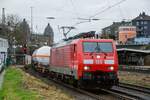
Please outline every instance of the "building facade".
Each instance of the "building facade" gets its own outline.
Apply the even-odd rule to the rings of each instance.
[[[102,36],[100,37],[105,38],[110,38],[116,40],[118,40],[118,34],[119,30],[118,30],[120,26],[130,26],[133,24],[131,22],[127,22],[123,21],[121,22],[113,22],[113,24],[109,26],[102,29]]]
[[[0,38],[0,72],[2,68],[6,63],[6,61],[8,53],[8,43],[7,39]]]
[[[48,45],[52,45],[54,41],[54,33],[52,28],[49,23],[48,24],[45,29],[44,32],[44,36],[48,37],[49,41],[48,39]]]
[[[53,30],[49,23],[48,24],[45,29],[43,34],[32,34],[31,37],[31,41],[32,45],[35,45],[39,47],[44,45],[48,45],[51,46],[53,44],[54,40],[54,35]]]
[[[136,27],[134,26],[120,26],[119,29],[118,36],[119,34],[118,38],[120,38],[118,40],[120,44],[127,44],[128,40],[131,39],[135,38],[136,36]]]
[[[31,37],[31,41],[32,45],[35,45],[39,47],[44,45],[48,45],[49,41],[49,37],[42,34],[32,34]]]
[[[140,12],[139,16],[138,16],[132,20],[132,24],[137,27],[137,37],[142,37],[149,38],[150,36],[150,16],[145,14],[145,12],[141,13]]]

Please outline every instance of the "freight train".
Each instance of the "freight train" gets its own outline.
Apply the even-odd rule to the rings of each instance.
[[[59,43],[52,46],[49,50],[45,50],[47,53],[47,57],[45,54],[43,55],[36,54],[37,50],[34,52],[33,57],[34,66],[38,66],[37,70],[43,73],[45,73],[50,76],[48,77],[55,78],[61,80],[65,82],[68,82],[76,86],[83,88],[89,89],[106,88],[110,88],[114,85],[118,85],[118,77],[117,73],[118,69],[118,60],[116,48],[115,43],[110,39],[77,39],[73,40],[70,40]],[[50,59],[46,66],[41,63],[41,62],[36,59],[36,57],[41,57],[41,60],[42,58],[44,63],[44,58]]]

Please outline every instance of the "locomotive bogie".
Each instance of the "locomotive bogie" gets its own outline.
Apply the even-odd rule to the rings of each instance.
[[[110,87],[114,85],[117,85],[118,84],[118,80],[117,75],[115,72],[106,72],[108,73],[100,71],[96,71],[94,72],[85,72],[84,71],[83,76],[80,80],[81,83],[80,84],[86,88],[92,88],[90,87],[95,88],[102,88],[110,86],[108,87]]]

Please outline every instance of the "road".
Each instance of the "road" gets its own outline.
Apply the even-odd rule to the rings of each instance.
[[[2,88],[3,78],[4,78],[5,70],[1,73],[0,74],[0,90]]]

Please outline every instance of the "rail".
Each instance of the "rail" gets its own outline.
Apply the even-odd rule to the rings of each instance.
[[[124,83],[119,83],[119,86],[122,87],[135,90],[138,91],[149,94],[150,96],[150,88],[145,87],[141,86],[135,85]]]

